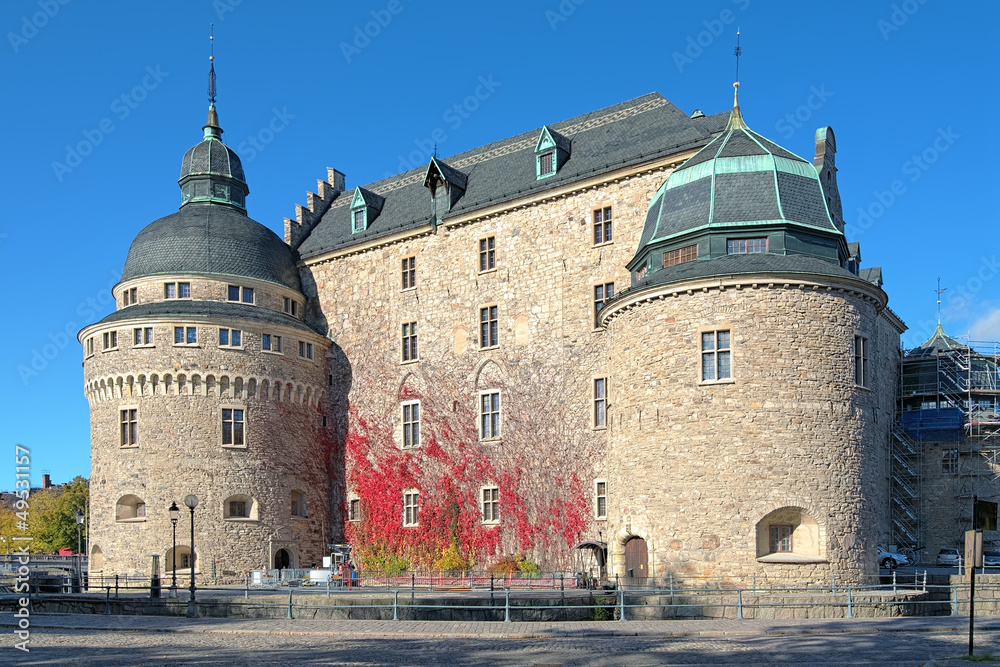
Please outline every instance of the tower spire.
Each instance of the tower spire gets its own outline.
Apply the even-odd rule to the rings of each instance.
[[[938,326],[939,330],[941,326],[941,294],[948,289],[946,288],[942,289],[940,285],[941,280],[939,276],[937,279],[937,289],[935,290],[937,295]]]
[[[741,129],[745,130],[749,129],[744,122],[738,101],[738,89],[740,85],[738,72],[739,68],[739,60],[742,50],[739,45],[740,33],[738,28],[737,37],[737,45],[734,50],[734,54],[736,58],[736,62],[737,80],[733,83],[734,91],[734,103],[730,118],[725,131],[737,129]]]
[[[203,127],[205,140],[216,139],[220,139],[223,131],[219,125],[217,113],[215,108],[216,94],[216,74],[214,68],[214,23],[210,23],[210,67],[208,81],[208,94],[210,103],[206,125]]]

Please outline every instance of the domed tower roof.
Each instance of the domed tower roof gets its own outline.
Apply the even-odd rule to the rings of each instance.
[[[670,174],[651,200],[637,253],[628,265],[636,283],[636,271],[645,276],[672,265],[664,253],[683,248],[687,250],[686,259],[710,260],[730,253],[729,241],[736,239],[755,239],[753,249],[738,251],[821,257],[841,266],[847,259],[846,241],[831,216],[818,173],[813,165],[749,129],[744,121],[739,105],[735,103],[728,124],[722,133]]]
[[[237,154],[222,142],[221,137],[223,130],[219,126],[214,101],[210,106],[203,140],[188,150],[183,157],[179,182],[182,192],[182,207],[190,203],[209,202],[230,206],[241,211],[245,210],[245,198],[249,192],[241,162]]]

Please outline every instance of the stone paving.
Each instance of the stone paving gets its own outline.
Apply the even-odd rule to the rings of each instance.
[[[633,665],[788,664],[924,666],[969,664],[953,659],[967,651],[968,617],[778,621],[728,620],[535,623],[403,621],[266,620],[86,615],[35,615],[31,617],[31,652],[14,651],[12,636],[7,646],[0,646],[0,664],[43,666],[64,664],[121,667],[136,665],[378,665]],[[977,625],[976,655],[1000,654],[1000,617],[984,617]],[[0,624],[9,630],[12,619],[4,616]]]

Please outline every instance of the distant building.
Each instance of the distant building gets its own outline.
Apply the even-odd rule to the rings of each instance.
[[[213,103],[203,139],[183,159],[181,211],[147,225],[132,244],[116,294],[117,311],[80,332],[92,427],[92,570],[142,571],[150,553],[168,553],[172,533],[166,507],[196,492],[195,551],[216,561],[223,574],[317,562],[331,543],[347,540],[363,568],[479,569],[518,554],[548,570],[572,570],[575,545],[590,545],[607,576],[744,579],[754,575],[797,581],[859,581],[877,571],[874,546],[890,539],[889,445],[903,325],[888,307],[879,269],[860,268],[860,247],[845,240],[832,129],[818,130],[812,164],[748,129],[739,111],[689,117],[655,93],[450,157],[381,181],[350,188],[333,168],[286,225],[284,243],[245,214],[246,181],[237,155],[223,144]],[[190,557],[185,510],[177,548]]]

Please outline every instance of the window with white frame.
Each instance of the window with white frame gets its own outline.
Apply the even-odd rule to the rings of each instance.
[[[410,401],[402,404],[402,420],[403,436],[402,443],[404,448],[418,447],[420,444],[420,405],[419,401]]]
[[[415,490],[406,490],[403,495],[403,523],[404,527],[414,527],[418,525],[419,496],[419,492]]]
[[[499,391],[487,391],[480,394],[480,436],[482,440],[497,439],[501,437],[501,429],[500,414],[501,404]]]
[[[120,447],[133,447],[138,446],[137,435],[137,409],[132,407],[120,409]]]
[[[191,290],[189,282],[169,282],[164,284],[164,299],[184,299],[191,298]]]
[[[233,302],[239,302],[253,304],[254,302],[254,289],[249,287],[234,285],[229,285],[227,297],[228,301]]]
[[[238,329],[219,328],[219,346],[221,347],[242,348],[242,331]]]
[[[499,490],[495,485],[481,488],[482,514],[482,523],[487,524],[495,524],[499,523]]]
[[[480,307],[480,348],[489,348],[498,346],[498,307],[495,305]]]
[[[855,385],[866,388],[870,388],[869,339],[860,335],[855,335],[854,340],[854,355]]]
[[[313,345],[314,344],[302,341],[299,341],[299,357],[309,359],[313,359]]]
[[[241,446],[245,445],[245,417],[243,409],[233,408],[222,408],[222,444],[225,446]]]
[[[417,322],[408,322],[402,324],[402,361],[405,362],[418,360]]]
[[[137,327],[133,329],[134,347],[138,347],[153,346],[153,327]]]
[[[282,337],[278,335],[268,334],[261,334],[261,346],[262,350],[274,353],[282,353]]]
[[[109,331],[103,333],[103,351],[107,351],[117,349],[118,345],[118,331]]]
[[[197,345],[197,327],[189,326],[174,326],[174,346],[189,345]]]
[[[750,238],[727,239],[727,254],[767,253],[768,249],[768,237],[756,237]]]
[[[594,510],[596,519],[607,519],[607,483],[603,480],[595,480],[595,501]]]
[[[732,378],[731,361],[731,331],[726,329],[701,332],[701,382],[726,381]]]
[[[607,424],[607,414],[606,416],[608,398],[607,391],[607,378],[595,378],[593,381],[593,428],[605,428]]]

